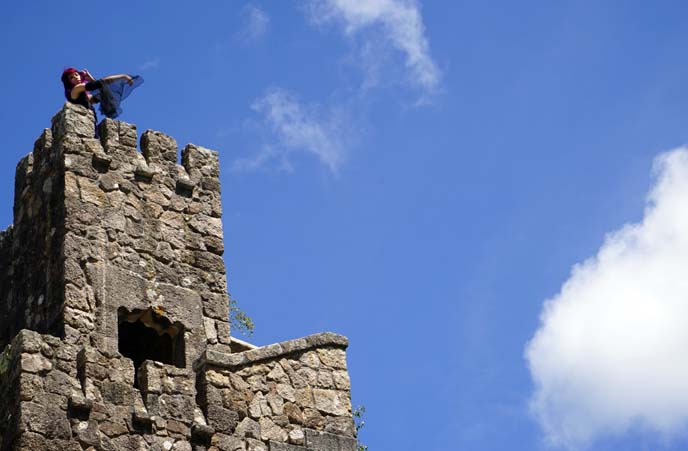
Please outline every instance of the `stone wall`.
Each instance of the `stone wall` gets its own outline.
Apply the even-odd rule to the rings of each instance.
[[[115,348],[120,311],[130,312],[151,309],[171,322],[183,326],[187,363],[195,360],[207,344],[230,343],[222,229],[218,157],[216,152],[188,144],[182,151],[182,165],[177,164],[177,145],[174,139],[159,132],[146,131],[141,138],[141,154],[136,149],[136,126],[106,119],[100,126],[100,139],[81,137],[75,139],[73,131],[60,138],[65,160],[65,182],[66,228],[64,249],[65,261],[65,325],[67,339],[95,335],[104,341],[98,346]],[[76,110],[66,109],[54,119],[54,128],[71,131],[91,125],[90,113],[80,116]]]
[[[0,451],[356,451],[345,350],[347,338],[327,333],[257,348],[230,338],[217,153],[191,144],[183,148],[179,165],[176,140],[159,132],[145,131],[137,151],[135,125],[105,119],[98,128],[100,138],[94,138],[93,114],[81,106],[66,104],[35,144],[34,151],[19,162],[15,187],[14,224],[0,235]]]
[[[52,130],[46,130],[36,143],[34,152],[23,159],[17,169],[14,225],[0,242],[0,267],[8,261],[10,267],[1,273],[0,286],[10,287],[2,293],[5,312],[0,319],[0,346],[4,346],[23,327],[64,337],[70,343],[84,342],[116,350],[121,315],[150,310],[170,323],[181,326],[185,347],[185,362],[192,362],[208,344],[230,345],[220,198],[218,153],[189,144],[182,151],[182,165],[177,164],[177,145],[174,139],[159,132],[146,131],[141,138],[141,152],[136,151],[136,126],[106,119],[99,126],[100,139],[93,138],[93,120],[91,111],[68,103],[54,118]]]
[[[64,332],[62,318],[63,290],[62,239],[64,232],[64,206],[62,188],[63,182],[59,174],[63,172],[63,160],[52,151],[53,140],[51,131],[46,129],[35,143],[33,152],[22,159],[17,166],[15,178],[14,225],[3,233],[4,237],[0,250],[1,267],[0,284],[4,289],[0,295],[4,311],[0,319],[0,347],[4,347],[19,330],[27,328],[60,336]]]
[[[24,330],[15,337],[6,355],[9,371],[0,372],[0,385],[3,391],[10,389],[9,409],[5,413],[5,418],[0,419],[0,430],[2,434],[0,445],[0,451],[20,450],[40,450],[81,451],[81,447],[76,443],[72,443],[71,426],[67,413],[71,400],[81,398],[75,362],[77,350],[75,346],[64,344],[58,339],[48,335],[42,336],[32,331]]]
[[[319,334],[305,338],[289,341],[235,354],[228,354],[207,350],[197,364],[199,403],[211,427],[222,432],[213,436],[213,444],[232,443],[230,449],[302,451],[319,449],[352,451],[356,449],[355,432],[350,399],[350,383],[347,370],[345,350],[348,344],[346,338],[333,334]],[[330,443],[329,448],[322,443]]]
[[[233,354],[208,349],[191,370],[149,361],[144,362],[138,374],[137,388],[133,363],[118,353],[108,354],[88,345],[71,344],[52,336],[24,330],[15,337],[0,362],[0,451],[139,451],[356,451],[356,444],[345,358],[346,338],[330,333],[320,334]]]

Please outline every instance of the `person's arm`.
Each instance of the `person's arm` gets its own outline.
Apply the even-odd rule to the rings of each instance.
[[[130,75],[126,74],[116,74],[118,75],[113,75],[105,77],[101,79],[104,82],[108,83],[121,79],[126,79],[129,84],[133,83],[133,79]]]
[[[72,100],[76,100],[79,96],[79,95],[85,91],[92,91],[97,90],[102,88],[101,81],[90,81],[86,83],[81,83],[74,86],[70,92],[70,96]]]
[[[90,73],[87,69],[83,69],[82,73],[84,74],[87,80],[92,82],[97,80],[90,74]]]

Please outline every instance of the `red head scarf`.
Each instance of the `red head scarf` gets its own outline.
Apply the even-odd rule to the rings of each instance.
[[[79,73],[83,77],[82,72],[74,68],[68,68],[63,71],[61,78],[62,83],[63,82],[64,87],[66,91],[70,91],[73,86],[72,82],[70,81],[69,76],[73,73]]]

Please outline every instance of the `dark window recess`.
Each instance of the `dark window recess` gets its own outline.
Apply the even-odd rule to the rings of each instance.
[[[132,359],[138,377],[138,368],[144,360],[152,360],[182,368],[185,368],[184,327],[179,322],[171,323],[166,317],[157,314],[153,309],[142,310],[134,310],[130,312],[121,307],[118,312],[118,341],[119,352],[124,356]],[[137,377],[135,384],[138,385]]]

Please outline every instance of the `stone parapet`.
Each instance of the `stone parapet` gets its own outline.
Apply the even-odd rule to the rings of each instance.
[[[3,360],[8,363],[0,367],[0,390],[15,389],[6,397],[0,398],[0,407],[16,407],[1,410],[7,418],[0,418],[0,451],[62,451],[90,449],[100,451],[140,449],[153,450],[192,450],[192,425],[206,423],[195,403],[194,375],[189,371],[153,362],[145,362],[139,377],[145,380],[145,391],[134,387],[134,370],[131,360],[116,354],[108,355],[88,346],[73,345],[51,336],[25,330],[20,332],[6,349]]]
[[[71,344],[52,336],[23,329],[0,356],[0,451],[31,451],[72,450],[109,451],[114,450],[243,451],[356,451],[355,429],[351,415],[350,384],[346,366],[346,338],[335,334],[321,334],[268,346],[238,354],[252,353],[240,366],[232,366],[216,352],[210,353],[218,359],[201,358],[194,371],[145,360],[136,373],[131,360],[117,353],[106,353],[88,345]],[[276,347],[290,351],[275,354]]]
[[[208,422],[218,433],[213,439],[218,444],[225,436],[232,436],[232,441],[243,440],[243,449],[318,450],[355,450],[355,427],[352,419],[349,376],[347,371],[345,350],[348,345],[346,337],[330,333],[322,333],[234,354],[227,354],[207,349],[197,363],[199,402]],[[337,442],[339,447],[321,446],[328,437]]]
[[[345,350],[348,346],[348,339],[344,336],[329,332],[324,332],[297,339],[290,340],[249,350],[243,352],[230,354],[225,352],[219,352],[209,348],[201,357],[195,366],[205,365],[203,364],[231,369],[236,369],[251,363],[258,363],[265,360],[276,358],[280,356],[289,354],[309,351],[321,347],[327,347],[338,348]]]

